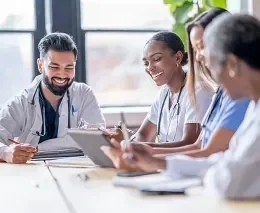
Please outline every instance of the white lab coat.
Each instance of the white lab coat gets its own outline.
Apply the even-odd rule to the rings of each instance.
[[[165,174],[174,178],[182,176],[191,177],[195,176],[200,177],[204,177],[204,185],[207,191],[217,193],[224,198],[233,199],[240,199],[260,197],[260,120],[260,101],[256,104],[255,102],[251,101],[247,110],[244,120],[237,131],[231,139],[229,149],[225,152],[216,153],[206,158],[196,158],[180,155],[167,157],[167,166]]]
[[[38,86],[43,76],[39,74],[28,88],[22,91],[20,95],[16,96],[0,110],[0,153],[3,146],[10,145],[8,138],[13,138],[17,137],[19,142],[30,144],[37,147],[40,137],[35,134],[37,131],[41,132],[43,123],[41,109],[39,102],[39,91]],[[74,82],[69,89],[70,95],[70,101],[74,108],[74,112],[70,111],[71,128],[77,128],[80,118],[91,124],[105,124],[104,117],[102,114],[95,97],[90,87],[83,83]],[[65,94],[61,102],[59,109],[59,122],[58,137],[41,143],[39,144],[38,149],[41,150],[71,147],[78,147],[71,137],[67,135],[68,115],[68,96]]]
[[[232,199],[237,198],[239,199],[254,198],[260,197],[260,100],[256,103],[252,101],[249,106],[244,120],[241,126],[231,140],[229,150],[225,152],[218,162],[208,170],[205,176],[204,181],[205,186],[208,190],[216,192],[223,197]]]

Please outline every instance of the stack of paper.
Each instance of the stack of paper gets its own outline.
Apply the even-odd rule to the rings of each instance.
[[[113,184],[117,186],[133,187],[137,188],[145,184],[155,184],[163,182],[167,182],[171,181],[171,178],[161,174],[153,174],[151,175],[147,175],[135,177],[119,177],[117,176],[113,178]]]

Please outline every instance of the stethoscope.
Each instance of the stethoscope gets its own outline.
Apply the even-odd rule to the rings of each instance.
[[[43,103],[41,104],[40,105],[42,115],[43,125],[43,133],[41,133],[38,131],[37,131],[34,133],[31,134],[39,136],[41,137],[46,135],[46,127],[45,112],[45,108]],[[67,90],[68,106],[68,125],[67,125],[69,129],[71,128],[71,124],[70,119],[71,121],[70,112],[71,106],[70,95],[69,90]],[[31,104],[34,105],[35,105],[35,97],[36,93],[39,88],[41,82],[40,80],[33,95],[32,101]]]
[[[171,123],[172,119],[174,116],[174,114],[175,109],[177,110],[176,114],[177,118],[177,123],[175,131],[175,133],[173,141],[174,141],[176,136],[178,125],[179,122],[178,121],[179,116],[180,112],[180,100],[183,89],[185,85],[184,84],[181,88],[177,98],[177,100],[174,106],[173,107],[172,111],[173,113],[172,113],[173,115],[171,116],[167,132],[166,140],[168,135],[169,129],[169,127]],[[170,90],[167,91],[169,92],[167,92],[162,104],[159,115],[158,123],[157,128],[157,138],[159,141],[159,137],[161,128],[161,122],[163,111],[167,97],[168,97],[169,94],[170,96]]]
[[[206,125],[209,121],[211,117],[216,106],[220,100],[222,96],[223,92],[224,91],[220,88],[218,88],[216,92],[216,96],[212,105],[209,111],[206,116],[206,117],[203,122],[202,127],[202,128],[206,128]]]

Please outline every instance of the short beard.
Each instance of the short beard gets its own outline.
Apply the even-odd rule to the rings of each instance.
[[[43,81],[46,86],[54,95],[59,96],[63,96],[74,81],[75,78],[72,79],[70,83],[69,80],[68,78],[68,83],[66,85],[62,86],[55,86],[52,82],[53,78],[49,81],[48,77],[45,73],[44,71],[43,74]]]

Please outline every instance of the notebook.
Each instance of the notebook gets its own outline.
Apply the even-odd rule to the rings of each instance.
[[[67,148],[67,149],[54,150],[50,151],[39,151],[32,159],[32,161],[50,160],[61,158],[72,157],[77,157],[84,156],[84,154],[82,150],[75,148],[70,148],[72,149]]]

